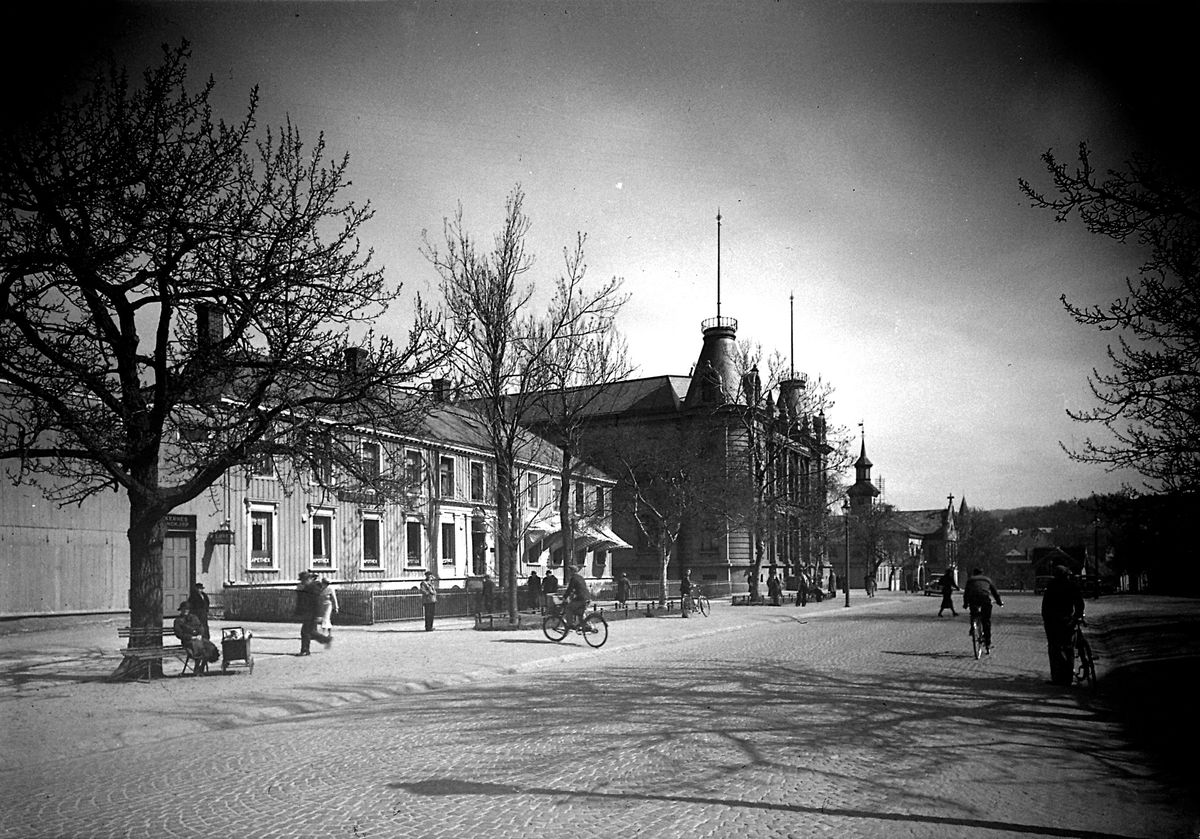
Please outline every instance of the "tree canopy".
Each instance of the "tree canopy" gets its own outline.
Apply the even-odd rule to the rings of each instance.
[[[136,626],[161,621],[161,521],[172,509],[202,493],[229,469],[268,455],[314,466],[305,474],[326,475],[335,460],[361,480],[379,478],[362,469],[356,444],[338,433],[368,426],[399,426],[417,405],[409,387],[436,363],[436,337],[420,307],[406,344],[372,334],[369,323],[399,297],[357,238],[373,210],[346,198],[348,157],[328,161],[322,136],[309,147],[293,124],[260,132],[255,119],[257,91],[251,91],[246,116],[231,124],[215,118],[209,103],[213,80],[193,90],[188,84],[189,47],[163,49],[163,60],[135,85],[124,70],[112,66],[82,92],[0,139],[0,381],[7,397],[0,405],[0,456],[14,463],[20,480],[44,479],[43,489],[61,501],[78,501],[107,487],[123,490],[130,500],[131,613]]]
[[[1068,413],[1076,421],[1106,427],[1112,440],[1088,437],[1079,448],[1062,447],[1072,459],[1109,468],[1131,467],[1138,470],[1152,489],[1194,491],[1200,488],[1200,200],[1194,181],[1173,175],[1148,159],[1134,157],[1123,170],[1098,171],[1093,164],[1086,144],[1079,145],[1077,164],[1061,163],[1049,149],[1043,156],[1055,192],[1043,193],[1023,178],[1018,184],[1033,206],[1052,210],[1060,223],[1075,213],[1091,232],[1142,248],[1147,255],[1135,278],[1126,278],[1127,294],[1107,304],[1078,303],[1062,296],[1063,305],[1077,323],[1116,335],[1107,352],[1109,369],[1094,368],[1088,382],[1097,405]]]

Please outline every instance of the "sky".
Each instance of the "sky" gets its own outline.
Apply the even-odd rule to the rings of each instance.
[[[55,25],[22,29],[22,75],[64,79],[90,58],[110,53],[135,72],[158,61],[161,45],[190,41],[194,81],[214,77],[217,115],[236,121],[258,84],[262,127],[290,119],[311,142],[323,131],[331,154],[349,153],[353,198],[370,201],[376,212],[363,237],[405,299],[436,299],[437,276],[420,252],[423,230],[435,241],[460,202],[466,228],[487,243],[501,224],[505,197],[519,184],[533,225],[528,246],[538,259],[529,279],[546,290],[563,269],[562,250],[584,232],[590,282],[622,277],[629,298],[618,319],[639,376],[688,375],[702,347],[701,321],[718,314],[718,211],[720,222],[720,314],[738,320],[738,338],[783,354],[796,371],[834,386],[830,421],[864,443],[888,502],[902,509],[928,509],[962,501],[987,510],[1048,503],[1141,484],[1138,476],[1071,462],[1061,450],[1098,431],[1072,422],[1065,411],[1092,405],[1086,379],[1113,337],[1074,324],[1059,299],[1101,305],[1119,296],[1142,255],[1030,206],[1016,185],[1021,176],[1049,188],[1040,155],[1050,148],[1068,161],[1084,139],[1102,167],[1119,167],[1135,150],[1166,148],[1175,128],[1170,44],[1182,31],[1155,5],[703,2],[173,2],[46,7]],[[404,336],[410,311],[400,305],[379,326]]]

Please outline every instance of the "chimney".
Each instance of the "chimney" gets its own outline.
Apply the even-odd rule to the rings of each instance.
[[[347,347],[344,351],[344,360],[345,370],[348,375],[352,377],[356,377],[365,374],[368,369],[368,352],[365,348],[357,347]]]
[[[450,383],[448,379],[444,378],[436,378],[431,381],[431,387],[434,401],[438,403],[444,403],[448,401],[450,389]]]
[[[197,345],[198,349],[208,349],[224,339],[224,324],[223,309],[215,303],[204,301],[195,304]]]

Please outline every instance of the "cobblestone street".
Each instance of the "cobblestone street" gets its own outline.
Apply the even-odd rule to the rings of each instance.
[[[937,619],[935,599],[887,594],[867,602],[860,594],[851,610],[829,603],[811,609],[717,607],[712,618],[615,621],[607,647],[591,652],[576,635],[560,646],[547,643],[539,631],[438,633],[437,643],[491,648],[496,668],[440,689],[387,690],[383,685],[321,708],[276,703],[275,714],[222,713],[172,733],[175,719],[208,715],[224,683],[232,703],[263,702],[276,678],[300,665],[294,658],[269,659],[250,676],[195,680],[204,691],[191,702],[182,680],[168,680],[174,708],[145,716],[143,741],[48,759],[7,760],[0,792],[4,837],[531,837],[536,836],[753,837],[1175,837],[1196,836],[1195,778],[1177,776],[1133,743],[1105,696],[1103,676],[1134,649],[1105,643],[1103,627],[1137,605],[1123,597],[1088,603],[1100,651],[1101,690],[1095,695],[1048,686],[1038,598],[1011,594],[996,612],[995,652],[979,661],[972,659],[965,617]],[[121,685],[122,697],[132,704],[158,687]],[[1186,600],[1157,605],[1160,613],[1198,609]],[[413,639],[375,635],[371,642],[399,646]],[[338,644],[353,645],[357,636],[347,632]]]

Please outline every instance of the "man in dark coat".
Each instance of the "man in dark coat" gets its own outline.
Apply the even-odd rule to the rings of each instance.
[[[1068,686],[1073,682],[1074,661],[1073,636],[1075,623],[1083,618],[1085,607],[1082,595],[1066,567],[1060,565],[1053,568],[1053,576],[1044,593],[1041,610],[1047,645],[1052,684]]]

